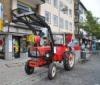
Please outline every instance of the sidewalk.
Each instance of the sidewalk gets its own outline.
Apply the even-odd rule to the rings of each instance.
[[[0,67],[7,66],[5,67],[9,67],[20,66],[24,64],[25,64],[25,62],[30,58],[26,57],[28,58],[22,58],[11,60],[4,60],[0,59]]]
[[[30,59],[31,58],[26,57],[28,58],[20,58],[12,60],[4,60],[0,59],[0,68],[5,67],[13,67],[20,66],[24,65],[26,61]],[[78,63],[79,57],[78,58],[79,55],[79,53],[77,53],[78,55],[76,58],[75,61],[76,65]]]

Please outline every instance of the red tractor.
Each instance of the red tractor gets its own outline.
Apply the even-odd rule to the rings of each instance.
[[[24,13],[18,13],[17,11],[17,13],[13,11],[13,13],[14,17],[13,22],[17,23],[19,22],[23,23],[31,29],[36,36],[34,37],[35,45],[30,48],[29,52],[31,59],[26,62],[25,67],[25,72],[29,75],[33,73],[35,68],[37,67],[41,67],[47,65],[49,66],[48,75],[49,79],[53,79],[56,75],[56,70],[57,72],[56,66],[56,62],[60,62],[59,63],[63,62],[64,69],[69,71],[70,70],[74,67],[75,61],[75,57],[71,50],[70,49],[67,44],[68,44],[68,39],[71,40],[72,36],[69,34],[64,33],[60,33],[56,34],[58,33],[53,34],[51,31],[51,29],[49,25],[45,22],[46,21],[42,19],[40,15],[36,15],[38,14],[32,12]],[[24,11],[19,11],[22,12]]]

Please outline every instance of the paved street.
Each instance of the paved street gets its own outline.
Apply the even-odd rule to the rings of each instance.
[[[0,65],[1,66],[0,69],[0,85],[100,85],[100,55],[98,56],[91,56],[91,60],[85,63],[78,63],[72,71],[64,71],[62,66],[58,67],[58,70],[56,78],[53,80],[48,80],[47,75],[47,70],[49,69],[45,68],[38,68],[36,69],[34,74],[30,75],[30,76],[25,74],[24,69],[24,63],[16,63],[12,65],[5,64]]]

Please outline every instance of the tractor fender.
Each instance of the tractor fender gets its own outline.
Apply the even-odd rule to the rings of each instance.
[[[70,52],[66,51],[63,53],[63,59],[68,58],[69,58],[69,56]],[[65,56],[66,53],[67,56]]]

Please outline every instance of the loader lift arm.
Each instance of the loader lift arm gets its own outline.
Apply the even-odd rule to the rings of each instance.
[[[25,24],[28,28],[29,26],[30,31],[31,29],[33,33],[36,34],[36,31],[39,31],[43,28],[47,28],[50,38],[51,54],[53,55],[54,53],[54,41],[52,32],[50,26],[45,22],[46,21],[42,19],[41,16],[36,13],[31,11],[32,12],[18,13],[18,10],[22,10],[20,9],[16,9],[12,11],[12,14],[13,18],[12,22],[17,23],[19,22]],[[36,27],[37,27],[37,28],[36,29]]]

